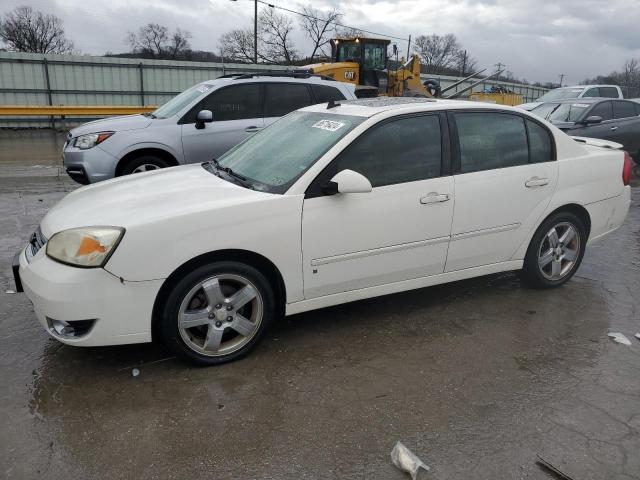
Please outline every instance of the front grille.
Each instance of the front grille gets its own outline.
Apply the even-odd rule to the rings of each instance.
[[[31,236],[29,240],[29,243],[26,248],[25,253],[27,261],[30,261],[33,256],[44,246],[47,241],[47,239],[42,233],[40,225],[36,230]]]

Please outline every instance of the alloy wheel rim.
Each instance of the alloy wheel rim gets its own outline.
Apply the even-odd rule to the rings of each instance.
[[[551,228],[542,239],[538,252],[538,265],[540,272],[544,278],[554,281],[561,280],[571,272],[577,260],[580,253],[580,236],[576,226],[568,222],[562,222]]]
[[[142,164],[134,169],[131,173],[139,173],[156,170],[160,169],[161,168],[157,165],[153,164]]]
[[[188,348],[200,354],[213,357],[227,355],[239,350],[249,343],[259,329],[263,316],[263,301],[259,291],[248,279],[239,275],[223,274],[209,277],[192,288],[184,298],[180,306],[177,320],[180,335]]]

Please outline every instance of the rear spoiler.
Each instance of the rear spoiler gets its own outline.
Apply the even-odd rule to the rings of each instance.
[[[622,149],[623,145],[618,143],[600,139],[584,137],[574,136],[570,137],[577,142],[592,146],[594,146],[611,149]]]

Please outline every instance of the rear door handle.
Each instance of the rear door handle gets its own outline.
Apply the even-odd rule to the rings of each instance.
[[[532,188],[541,187],[547,185],[550,181],[546,178],[533,177],[526,182],[525,181],[525,186],[528,188]]]
[[[256,126],[250,126],[246,128],[245,127],[245,132],[250,133],[254,133],[262,129]]]
[[[430,192],[429,194],[421,198],[420,201],[421,204],[431,204],[445,202],[451,199],[449,194],[440,194],[436,192]]]

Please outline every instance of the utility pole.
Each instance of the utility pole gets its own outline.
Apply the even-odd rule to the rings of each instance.
[[[563,73],[559,75],[560,79],[560,87],[562,87],[563,80],[565,75],[564,73]]]
[[[502,62],[497,62],[499,63],[495,64],[496,70],[496,72],[501,72],[506,65],[501,63]],[[500,73],[498,73],[496,80],[499,81],[500,81]]]
[[[257,64],[258,52],[258,0],[254,0],[254,64]]]

